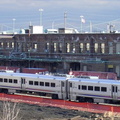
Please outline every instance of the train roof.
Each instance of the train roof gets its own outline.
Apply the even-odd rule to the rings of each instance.
[[[51,75],[42,75],[36,74],[22,73],[8,73],[0,72],[0,77],[3,76],[8,76],[19,77],[23,78],[21,77],[28,78],[40,78],[43,79],[41,78],[47,79],[60,80],[66,80],[66,77],[55,76]]]
[[[77,78],[70,78],[69,81],[82,82],[94,83],[98,83],[109,84],[120,84],[120,81],[119,80],[115,80],[103,79],[91,79]]]

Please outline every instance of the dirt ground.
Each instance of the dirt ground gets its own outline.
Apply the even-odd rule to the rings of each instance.
[[[1,101],[0,102],[0,120],[4,120],[2,118],[3,114],[5,117],[11,110],[11,113],[13,113],[12,111],[14,107],[14,109],[14,113],[19,110],[20,110],[18,115],[17,119],[14,120],[113,120],[112,118],[105,118],[103,119],[103,114],[89,113],[89,112],[73,110],[63,109],[57,107],[53,107],[49,106],[48,107],[36,105],[34,105],[23,103],[17,103],[15,107],[14,106],[15,104],[16,103],[7,102],[8,103],[9,103],[7,108],[6,102],[5,102]],[[117,119],[118,118],[114,119],[115,120],[120,120],[119,118]],[[4,119],[7,120],[12,120],[10,119]],[[6,112],[6,113],[3,112],[7,111]]]
[[[17,103],[15,111],[17,111],[18,108],[20,110],[18,115],[19,117],[17,118],[21,118],[20,120],[95,120],[93,119],[97,117],[100,116],[100,114],[90,113],[82,111],[73,110],[63,109],[55,107],[49,107],[51,106],[46,107],[42,106],[34,105],[23,103]],[[5,102],[0,101],[0,116],[4,115],[3,114],[3,109],[5,108],[4,104]],[[14,103],[10,103],[11,109],[12,112],[12,108],[14,105]],[[16,119],[18,120],[20,119]],[[9,108],[8,109],[9,111]],[[8,111],[7,112],[8,114]]]
[[[64,109],[59,108],[55,107],[46,107],[34,105],[29,105],[25,104],[23,107],[23,105],[21,106],[22,110],[22,112],[21,110],[23,116],[25,117],[23,118],[26,118],[25,115],[26,117],[27,115],[27,119],[22,119],[23,120],[39,120],[44,119],[48,120],[51,119],[60,118],[58,119],[72,118],[76,116],[87,117],[88,119],[91,114],[89,113],[77,111]],[[25,106],[27,107],[24,107]],[[26,111],[28,112],[25,112]]]

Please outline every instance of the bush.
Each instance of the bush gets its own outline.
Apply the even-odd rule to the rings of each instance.
[[[18,105],[18,103],[11,103],[13,102],[4,101],[3,104],[3,110],[1,120],[21,120],[21,118],[19,116],[20,109]]]

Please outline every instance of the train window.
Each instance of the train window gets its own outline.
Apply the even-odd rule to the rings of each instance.
[[[115,92],[114,87],[113,85],[112,88],[112,92]]]
[[[4,82],[7,82],[9,80],[5,78],[4,77]]]
[[[33,81],[29,81],[29,85],[33,85]]]
[[[40,82],[40,86],[44,86],[44,82]]]
[[[9,83],[12,83],[12,79],[9,79]]]
[[[22,84],[25,84],[25,79],[23,78],[21,78]]]
[[[65,86],[63,81],[62,83],[61,81],[61,86],[64,87]]]
[[[94,91],[93,90],[93,86],[88,86],[88,90]]]
[[[78,89],[80,89],[80,85],[78,85]]]
[[[118,92],[117,85],[116,87],[116,92]]]
[[[118,92],[117,86],[112,86],[112,92]]]
[[[14,79],[14,83],[17,83],[17,79]]]
[[[82,90],[87,90],[87,86],[83,85],[82,86]]]
[[[104,92],[108,91],[107,90],[107,88],[105,87],[101,87],[101,91]]]
[[[38,81],[34,81],[34,85],[38,85]]]
[[[55,87],[55,83],[51,83],[51,87]]]
[[[70,83],[70,87],[72,87],[72,83]]]
[[[116,85],[116,92],[118,92],[118,89]]]
[[[3,82],[3,78],[0,78],[0,82]]]
[[[100,87],[96,86],[95,87],[95,91],[100,91]]]
[[[45,82],[45,86],[49,86],[49,82]]]

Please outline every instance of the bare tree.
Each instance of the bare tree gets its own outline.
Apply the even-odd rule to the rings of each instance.
[[[6,101],[4,102],[3,103],[3,111],[2,120],[18,120],[22,119],[18,117],[20,116],[18,116],[20,111],[20,109],[18,105],[17,104],[19,103],[14,103]]]

